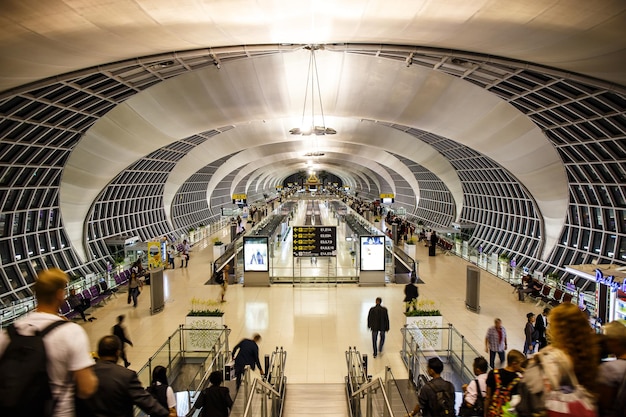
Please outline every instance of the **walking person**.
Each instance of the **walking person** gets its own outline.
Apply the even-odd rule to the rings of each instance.
[[[498,355],[501,367],[505,361],[505,352],[508,348],[506,329],[502,326],[502,322],[500,318],[496,318],[493,326],[488,329],[485,339],[485,352],[489,352],[489,364],[492,369],[495,369],[495,356]]]
[[[218,282],[220,284],[221,288],[221,302],[225,302],[225,295],[228,287],[229,273],[230,266],[227,264],[223,268],[221,277]]]
[[[168,250],[168,262],[169,266],[173,269],[175,269],[175,260],[176,250],[174,245],[170,245],[170,247]]]
[[[542,314],[538,315],[536,319],[535,325],[535,329],[537,336],[538,346],[538,350],[540,350],[548,345],[546,333],[547,329],[547,318],[551,308],[546,307],[543,310]]]
[[[530,417],[542,415],[555,415],[563,413],[574,416],[597,416],[596,400],[601,393],[598,389],[598,370],[601,362],[598,338],[591,326],[587,315],[579,309],[578,305],[565,301],[551,310],[549,316],[550,324],[549,333],[551,344],[533,356],[528,362],[519,388],[520,402],[515,409],[519,417]],[[565,391],[576,397],[576,412],[571,408],[563,410],[563,404],[559,404]]]
[[[35,310],[18,319],[4,331],[0,331],[0,356],[3,360],[3,373],[15,370],[15,374],[24,372],[19,363],[4,362],[4,356],[12,346],[14,335],[33,336],[39,332],[48,332],[43,339],[48,365],[48,375],[52,397],[33,395],[37,400],[15,405],[15,411],[8,405],[9,411],[2,416],[23,415],[40,416],[52,410],[54,416],[75,416],[75,399],[86,398],[97,392],[99,382],[93,370],[94,360],[90,354],[90,345],[88,336],[84,329],[76,323],[70,322],[59,316],[59,309],[65,300],[66,288],[69,281],[67,274],[58,268],[51,268],[39,272],[33,287],[37,304]],[[15,383],[18,378],[2,379],[2,393],[9,389],[6,384]],[[1,399],[3,405],[12,399],[5,397]],[[29,387],[36,391],[37,380]],[[11,362],[18,361],[16,356]],[[52,329],[51,325],[59,327]]]
[[[233,349],[232,356],[235,362],[236,387],[238,391],[241,384],[242,376],[247,365],[249,365],[253,371],[257,365],[262,376],[264,373],[259,358],[259,351],[258,344],[261,340],[261,337],[258,333],[253,335],[253,339],[244,339],[237,344]]]
[[[435,231],[432,231],[430,238],[429,252],[429,256],[436,256],[436,250],[439,239]]]
[[[67,296],[67,300],[71,308],[79,313],[85,322],[96,320],[92,317],[87,320],[85,311],[91,306],[90,300],[78,297],[74,288],[72,288],[68,297]]]
[[[418,403],[408,415],[412,417],[421,412],[421,416],[426,417],[455,416],[455,412],[454,408],[455,402],[455,389],[452,383],[441,378],[444,366],[442,362],[437,356],[428,360],[427,370],[428,374],[431,378],[420,390],[418,396]]]
[[[188,240],[183,240],[183,244],[182,242],[180,253],[181,251],[181,268],[186,267],[187,267],[189,258],[190,246],[187,241]]]
[[[404,292],[405,296],[404,300],[405,304],[405,311],[408,312],[412,309],[416,308],[415,304],[419,296],[419,292],[418,288],[415,284],[417,279],[412,275],[410,283],[405,285]]]
[[[136,273],[132,271],[129,281],[129,285],[128,298],[127,303],[130,304],[132,298],[133,307],[137,307],[137,299],[141,292],[140,289],[143,285],[143,283],[139,279]]]
[[[486,379],[487,387],[485,406],[485,417],[499,417],[503,415],[503,406],[510,401],[512,396],[517,393],[517,389],[523,370],[522,365],[526,359],[525,355],[521,352],[517,350],[511,350],[507,355],[507,364],[504,368],[491,370]]]
[[[169,411],[157,402],[158,401],[143,388],[136,372],[118,365],[119,355],[121,344],[118,338],[112,335],[106,335],[98,343],[98,359],[94,368],[95,373],[99,381],[98,389],[93,396],[76,405],[81,408],[77,416],[103,417],[122,416],[127,417],[134,416],[134,406],[139,407],[145,414],[155,417],[169,417]]]
[[[201,409],[200,413],[200,417],[228,417],[233,405],[233,401],[230,395],[229,388],[222,386],[223,376],[221,371],[214,371],[209,376],[209,381],[211,385],[203,390],[198,399],[194,405],[194,408]]]
[[[121,347],[120,356],[124,362],[124,367],[129,367],[130,363],[127,358],[125,350],[125,345],[127,344],[133,346],[132,342],[126,335],[125,329],[122,325],[126,315],[119,315],[117,318],[117,324],[113,326],[112,334],[119,338],[121,343]]]
[[[379,352],[382,353],[386,332],[390,329],[389,322],[388,310],[381,305],[383,299],[377,296],[376,301],[376,305],[369,310],[368,317],[368,327],[372,333],[373,353],[373,357],[376,358]],[[377,345],[379,334],[381,339]]]
[[[537,343],[537,335],[534,324],[535,322],[535,313],[530,312],[526,315],[527,319],[527,322],[525,326],[524,332],[525,336],[525,340],[523,352],[526,356],[535,352],[535,347]]]
[[[463,394],[463,401],[459,410],[459,416],[466,417],[484,416],[484,402],[486,395],[487,386],[486,385],[488,366],[487,360],[482,357],[476,357],[473,362],[473,371],[476,376],[474,380],[469,383],[462,386]]]
[[[169,411],[169,417],[177,417],[176,406],[176,398],[173,389],[169,384],[167,377],[167,369],[160,365],[153,368],[151,385],[146,390],[165,408]]]

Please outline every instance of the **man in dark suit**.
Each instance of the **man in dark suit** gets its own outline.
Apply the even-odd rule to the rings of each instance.
[[[259,353],[258,344],[262,337],[258,334],[254,334],[253,339],[244,339],[241,341],[233,348],[232,355],[235,361],[236,388],[238,390],[241,384],[241,379],[246,365],[249,365],[253,371],[257,365],[262,376],[264,373],[259,358]]]
[[[550,309],[546,307],[543,311],[537,318],[535,324],[535,331],[537,332],[539,345],[539,350],[547,346],[547,339],[546,335],[547,323],[547,319]]]
[[[418,297],[419,297],[419,293],[418,288],[415,284],[416,280],[415,276],[411,276],[411,282],[405,286],[404,290],[405,296],[404,301],[406,304],[406,312],[409,312],[410,308],[415,308],[414,301],[415,303]]]
[[[368,327],[372,332],[373,354],[374,358],[376,358],[379,351],[382,352],[385,339],[385,334],[389,329],[389,318],[387,309],[381,305],[382,300],[379,296],[376,300],[376,305],[369,310],[368,319]],[[378,345],[377,344],[379,333],[380,335],[380,341]]]
[[[104,336],[99,342],[98,347],[99,359],[96,363],[94,370],[99,382],[98,389],[94,395],[77,406],[77,416],[110,417],[130,417],[134,415],[133,405],[136,405],[147,414],[151,416],[165,417],[169,416],[169,411],[159,404],[157,400],[144,389],[140,382],[136,373],[117,364],[121,348],[121,341],[115,335]]]
[[[113,335],[117,336],[120,340],[122,345],[121,350],[120,357],[123,359],[125,367],[129,367],[130,363],[127,358],[125,351],[125,344],[128,344],[133,347],[133,343],[127,338],[125,330],[122,326],[125,316],[120,314],[117,318],[118,323],[112,328]]]

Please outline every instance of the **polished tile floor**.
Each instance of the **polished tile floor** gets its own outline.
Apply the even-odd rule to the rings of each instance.
[[[403,284],[388,284],[383,287],[360,287],[355,284],[316,286],[295,286],[288,284],[276,284],[270,287],[247,287],[238,284],[229,286],[223,306],[225,323],[231,330],[230,339],[231,347],[241,339],[257,332],[263,337],[260,347],[261,356],[271,353],[276,347],[283,347],[287,352],[287,378],[291,383],[342,383],[346,374],[345,351],[350,347],[356,347],[360,352],[370,354],[370,373],[376,375],[389,365],[397,378],[406,378],[407,372],[400,358],[401,340],[400,330],[404,323]],[[181,268],[177,258],[176,268],[165,270],[165,286],[166,302],[164,310],[151,316],[149,309],[149,293],[140,294],[138,307],[134,308],[126,303],[126,294],[119,294],[102,307],[93,309],[91,314],[98,319],[84,324],[94,350],[100,337],[110,333],[118,314],[126,314],[127,331],[135,346],[126,349],[132,368],[138,370],[175,330],[181,324],[190,308],[192,297],[219,300],[220,288],[215,285],[204,285],[210,276],[213,253],[210,244],[212,237],[219,236],[224,241],[228,241],[226,229],[206,240],[195,245],[187,268]],[[455,256],[428,257],[426,246],[418,245],[419,274],[424,283],[419,285],[420,297],[436,300],[446,321],[453,324],[479,352],[484,352],[484,335],[496,316],[501,318],[508,333],[509,348],[522,349],[525,315],[530,311],[537,313],[542,309],[529,302],[519,302],[510,285],[485,271],[481,271],[481,309],[478,314],[465,309],[465,282],[467,262]],[[366,324],[367,312],[378,296],[382,297],[384,306],[389,308],[391,329],[387,336],[384,352],[375,359],[371,358],[371,337]]]

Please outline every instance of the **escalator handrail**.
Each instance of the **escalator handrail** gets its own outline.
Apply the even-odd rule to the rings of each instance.
[[[365,384],[357,391],[352,394],[352,398],[355,398],[371,388],[377,385],[380,389],[384,400],[385,405],[387,409],[388,413],[387,415],[393,416],[393,411],[388,397],[382,380],[379,376],[371,381]]]

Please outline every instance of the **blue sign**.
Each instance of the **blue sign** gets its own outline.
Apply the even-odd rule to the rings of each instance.
[[[622,292],[626,292],[626,280],[622,281],[622,283],[615,281],[615,277],[611,275],[607,277],[604,276],[601,270],[597,269],[595,271],[595,281],[602,284],[606,285],[610,287],[612,292],[616,292],[617,290],[621,290]]]

